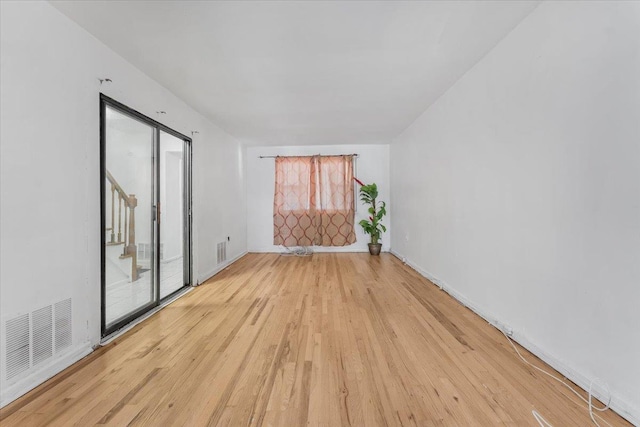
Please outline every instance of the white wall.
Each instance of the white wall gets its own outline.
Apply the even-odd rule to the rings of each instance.
[[[375,182],[379,189],[379,199],[389,203],[389,145],[346,145],[334,146],[321,146],[252,147],[247,147],[247,173],[246,177],[247,191],[247,247],[250,252],[283,252],[283,247],[273,245],[273,201],[275,185],[275,159],[260,159],[259,156],[272,156],[277,155],[286,156],[324,154],[359,154],[356,163],[357,170],[354,174],[362,181],[368,184]],[[356,243],[343,247],[314,247],[314,252],[367,252],[370,237],[364,234],[361,227],[357,223],[362,219],[367,218],[369,214],[358,198],[358,207],[355,215],[356,231]],[[387,227],[387,232],[382,234],[382,251],[389,251],[391,238],[390,215],[386,215],[383,222]]]
[[[197,194],[194,194],[194,200],[208,201],[199,205],[198,217],[201,219],[193,230],[193,239],[198,248],[199,269],[196,276],[194,269],[194,279],[201,283],[220,270],[221,266],[216,266],[217,258],[217,243],[230,239],[227,244],[227,261],[231,262],[246,252],[247,246],[247,231],[244,162],[244,147],[235,143],[228,135],[220,132],[215,138],[220,138],[221,143],[213,144],[201,144],[194,148],[194,166],[201,170]]]
[[[514,328],[515,337],[586,387],[594,377],[609,385],[616,411],[640,424],[640,145],[640,2],[544,2],[494,49],[422,115],[391,145],[393,250],[421,271],[439,280],[449,291],[489,318]]]
[[[225,236],[231,236],[230,259],[245,251],[246,233],[242,148],[235,140],[113,52],[46,2],[1,2],[0,136],[1,144],[1,198],[0,319],[6,319],[69,297],[73,299],[73,345],[70,351],[58,359],[47,363],[30,377],[20,377],[17,382],[3,382],[0,401],[4,404],[87,353],[100,340],[100,252],[99,91],[155,119],[158,109],[168,112],[160,118],[166,125],[188,136],[195,130],[199,130],[193,141],[194,221],[194,278],[202,280],[216,270],[215,243]],[[113,83],[100,85],[98,78],[112,78]],[[0,357],[4,358],[5,350],[0,348]]]

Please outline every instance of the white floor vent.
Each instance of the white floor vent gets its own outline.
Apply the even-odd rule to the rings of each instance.
[[[224,241],[217,244],[217,264],[221,264],[227,260],[227,255],[226,251],[227,247],[226,243],[228,242]]]
[[[72,345],[71,298],[57,303],[41,308],[30,313],[23,314],[10,319],[5,322],[6,338],[5,379],[9,380],[50,359],[53,355],[61,352]]]

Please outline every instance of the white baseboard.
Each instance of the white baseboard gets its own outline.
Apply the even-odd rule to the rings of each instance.
[[[368,253],[368,247],[351,247],[353,246],[334,247],[310,246],[312,252],[317,253]],[[247,251],[250,253],[284,253],[285,251],[283,247],[273,246],[267,246],[269,247],[251,248]],[[389,248],[382,247],[382,252],[389,252]]]
[[[93,351],[91,344],[87,342],[55,358],[30,375],[7,387],[2,389],[0,396],[0,408],[7,405],[46,381],[86,356]]]
[[[584,390],[588,390],[591,382],[590,378],[582,373],[577,371],[556,357],[542,349],[528,339],[520,332],[516,330],[510,330],[512,339],[545,362]],[[486,311],[476,305],[443,281],[392,249],[390,252],[397,258],[446,292],[463,305],[471,310],[484,319],[490,324],[500,330],[506,332],[507,323],[495,318]],[[611,394],[611,409],[636,426],[640,426],[640,408],[635,407],[633,403],[618,395]],[[608,392],[599,385],[594,383],[592,389],[592,395],[602,401],[606,402],[609,396]]]
[[[245,251],[235,257],[222,264],[218,265],[212,269],[204,273],[199,275],[197,285],[201,284],[208,280],[215,275],[247,254],[249,252]]]
[[[93,347],[87,342],[86,344],[71,352],[67,352],[27,377],[9,386],[6,390],[2,389],[0,396],[0,407],[3,407],[35,388],[54,376],[58,374],[84,357],[93,352]],[[120,336],[176,300],[190,292],[194,288],[186,288],[184,291],[179,293],[125,326],[107,337],[101,340],[99,345],[103,346]]]
[[[69,352],[54,360],[37,371],[0,391],[0,407],[3,407],[15,400],[59,373],[89,354],[93,351],[90,343],[87,343],[73,351]],[[189,292],[189,289],[185,292],[180,294],[164,303],[160,306],[124,327],[100,343],[102,345],[106,344],[154,314],[178,298]],[[199,283],[206,281],[220,271],[247,254],[246,251],[225,263],[202,275]]]

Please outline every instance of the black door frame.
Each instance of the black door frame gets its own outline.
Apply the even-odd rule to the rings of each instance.
[[[182,291],[193,283],[192,269],[192,139],[133,109],[105,95],[100,92],[100,175],[101,219],[100,223],[101,249],[101,336],[104,337],[113,333]],[[186,268],[184,274],[184,286],[170,294],[160,300],[160,285],[158,277],[159,270],[160,238],[160,228],[156,217],[153,222],[155,241],[154,259],[151,264],[151,270],[152,282],[155,287],[155,297],[152,302],[136,310],[107,328],[106,323],[106,276],[105,272],[106,260],[106,205],[105,201],[106,191],[106,106],[154,128],[153,154],[154,174],[153,193],[156,200],[160,199],[159,178],[159,158],[156,154],[160,143],[160,132],[162,131],[184,141],[184,165],[183,169],[184,177],[184,228],[183,232],[184,246],[184,261]]]

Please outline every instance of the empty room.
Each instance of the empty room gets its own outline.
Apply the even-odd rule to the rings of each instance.
[[[470,1],[105,1],[1,1],[0,19],[0,426],[423,426],[640,427],[640,1]]]

